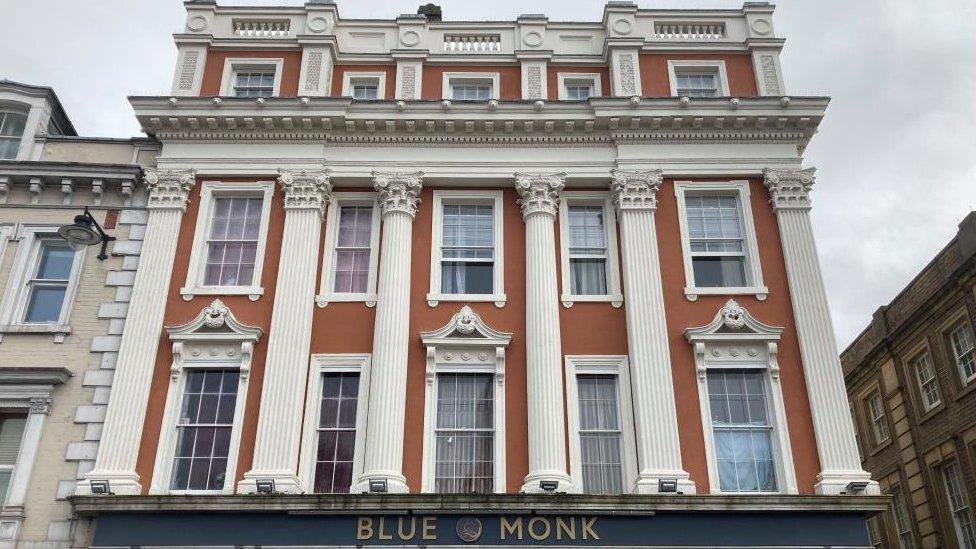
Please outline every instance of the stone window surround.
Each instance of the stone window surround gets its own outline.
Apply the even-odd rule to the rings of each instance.
[[[624,355],[565,355],[566,396],[569,444],[570,472],[574,484],[582,493],[584,489],[582,466],[577,376],[581,374],[591,374],[612,375],[617,378],[618,404],[618,413],[620,418],[621,440],[622,474],[624,493],[629,493],[636,484],[638,472],[636,440],[634,422],[627,419],[633,417],[633,410],[628,357]]]
[[[769,292],[768,288],[764,285],[753,214],[750,199],[750,184],[746,179],[723,182],[674,181],[674,188],[677,201],[677,209],[686,283],[684,291],[688,301],[695,301],[701,295],[753,295],[760,301],[765,300]],[[705,192],[737,194],[745,247],[746,273],[750,285],[743,287],[696,287],[695,283],[685,202],[685,197],[687,192]]]
[[[570,308],[576,302],[609,302],[616,308],[622,307],[623,299],[620,272],[619,251],[616,213],[611,200],[611,193],[606,191],[564,191],[560,194],[559,217],[561,282],[562,286],[561,301],[564,307]],[[569,251],[569,220],[568,209],[570,205],[577,204],[596,205],[598,203],[603,204],[605,237],[607,249],[606,273],[607,295],[572,295],[570,256]]]
[[[918,421],[921,422],[933,416],[945,407],[945,396],[939,376],[938,366],[930,343],[927,336],[923,336],[921,340],[910,348],[907,352],[903,353],[901,361],[904,367],[904,372],[909,385],[913,387],[909,392],[911,395],[910,399],[916,404]],[[939,402],[928,407],[915,363],[919,359],[924,355],[928,355],[928,361],[934,377],[933,379],[939,393]]]
[[[669,59],[667,62],[671,96],[677,96],[677,74],[683,72],[710,72],[716,74],[718,87],[717,91],[720,97],[728,97],[731,95],[729,85],[729,81],[725,61],[723,60],[679,60]]]
[[[579,81],[590,80],[592,88],[591,97],[602,97],[602,81],[600,73],[564,72],[557,72],[558,100],[568,100],[566,90],[566,81]]]
[[[0,306],[0,338],[7,333],[52,333],[54,343],[62,343],[67,335],[71,333],[69,321],[87,253],[87,247],[75,252],[74,260],[63,300],[59,320],[55,323],[26,323],[22,320],[30,293],[27,284],[28,279],[37,267],[38,251],[43,239],[57,234],[58,225],[26,223],[19,223],[13,230],[13,239],[19,241]],[[0,239],[0,244],[4,244],[8,241],[6,236]]]
[[[316,303],[321,308],[332,302],[363,302],[369,307],[375,306],[377,298],[377,287],[381,213],[376,192],[333,192],[327,211],[325,223],[325,237],[322,258],[321,278]],[[342,293],[334,291],[335,265],[335,250],[338,240],[340,208],[349,205],[369,205],[373,208],[370,239],[370,250],[369,273],[366,293]]]
[[[976,338],[976,333],[973,329],[973,323],[967,307],[963,304],[959,309],[949,314],[946,321],[941,324],[937,331],[941,338],[947,364],[951,369],[956,391],[955,399],[959,398],[973,390],[976,390],[976,384],[971,379],[968,383],[962,376],[962,372],[956,359],[950,336],[952,331],[961,324],[965,324],[969,326],[971,334]],[[947,395],[943,395],[944,400]]]
[[[262,275],[274,189],[274,181],[238,182],[224,182],[208,180],[201,183],[200,198],[186,280],[180,292],[185,300],[190,300],[199,295],[247,295],[252,302],[263,296]],[[213,220],[213,210],[216,198],[233,197],[256,197],[259,193],[262,197],[262,211],[254,269],[251,284],[243,286],[204,286],[205,267],[207,259],[207,239]]]
[[[386,85],[386,72],[364,71],[344,71],[343,76],[342,90],[341,95],[344,97],[353,97],[353,86],[357,80],[372,80],[376,82],[377,88],[377,95],[376,100],[382,100],[386,99],[385,95]]]
[[[453,93],[452,93],[454,81],[466,81],[476,80],[491,81],[492,93],[490,99],[500,100],[500,74],[497,72],[444,72],[442,78],[442,98],[445,100],[453,100]]]
[[[432,307],[442,302],[494,302],[497,307],[504,307],[507,300],[504,282],[504,218],[503,214],[504,190],[458,190],[436,189],[433,192],[430,273],[430,285],[427,297],[428,305]],[[449,294],[441,291],[441,251],[443,235],[443,208],[445,204],[492,204],[493,210],[494,251],[493,276],[493,294]]]
[[[356,414],[356,429],[351,490],[363,472],[363,461],[365,448],[366,420],[369,398],[369,383],[371,360],[371,354],[311,354],[304,421],[299,462],[298,475],[301,485],[306,493],[314,493],[318,422],[320,414],[324,373],[350,372],[359,374],[359,384]]]
[[[283,58],[229,58],[225,58],[222,75],[220,91],[220,95],[225,96],[234,96],[234,85],[237,73],[242,71],[253,70],[264,70],[273,69],[275,75],[273,87],[273,96],[279,96],[283,65]]]
[[[865,432],[869,435],[865,441],[865,445],[869,455],[873,455],[881,451],[892,443],[890,416],[887,406],[887,401],[880,379],[871,380],[858,394],[856,400],[868,428]],[[883,412],[883,419],[888,425],[888,438],[879,442],[876,436],[868,400],[873,393],[879,394],[880,400]]]

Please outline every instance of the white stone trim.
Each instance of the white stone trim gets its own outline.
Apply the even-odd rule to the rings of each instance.
[[[353,97],[353,92],[352,88],[353,84],[353,80],[368,80],[375,79],[377,84],[377,100],[381,100],[386,99],[385,95],[386,85],[386,72],[364,71],[345,71],[343,74],[343,79],[341,96],[346,97]]]
[[[739,370],[754,369],[763,371],[769,417],[773,430],[773,451],[778,491],[774,493],[799,494],[793,461],[777,357],[779,339],[783,329],[766,325],[753,318],[745,309],[730,299],[718,312],[712,322],[705,326],[687,329],[684,334],[694,350],[699,402],[708,469],[710,493],[715,494],[757,493],[753,492],[722,492],[720,485],[707,382],[708,370],[731,369]]]
[[[939,379],[935,358],[927,337],[923,336],[921,340],[901,355],[901,359],[906,375],[914,389],[909,391],[912,401],[916,403],[919,416],[924,416],[944,406],[945,396],[942,384]],[[928,405],[915,362],[923,356],[927,356],[929,364],[933,374],[933,380],[939,395],[939,401],[931,406]],[[950,356],[951,354],[951,343],[950,345]]]
[[[377,272],[379,253],[381,211],[375,192],[338,192],[333,194],[327,212],[325,226],[325,240],[323,248],[320,285],[316,301],[317,307],[324,307],[333,302],[363,302],[370,307],[375,306],[377,298]],[[373,209],[371,226],[369,272],[366,293],[338,293],[333,291],[335,275],[335,250],[337,243],[341,207],[346,205],[370,205]]]
[[[612,47],[608,53],[610,61],[611,95],[615,97],[641,97],[643,93],[639,64],[639,49],[635,47]]]
[[[757,89],[760,96],[783,96],[787,95],[780,59],[781,48],[755,48],[750,48]]]
[[[206,64],[207,46],[185,44],[178,46],[178,57],[171,90],[173,96],[199,96],[203,72]]]
[[[729,97],[730,93],[728,76],[726,68],[726,64],[724,60],[676,60],[670,59],[667,61],[670,89],[671,96],[677,96],[677,74],[687,69],[696,70],[705,70],[709,72],[714,72],[718,78],[718,92],[720,96]]]
[[[632,391],[631,390],[628,357],[623,355],[565,355],[566,394],[569,443],[570,474],[577,489],[583,493],[582,457],[579,432],[580,428],[577,374],[596,374],[613,375],[617,378],[618,410],[622,440],[622,483],[625,493],[637,483],[638,470],[636,440],[633,419]]]
[[[685,277],[686,282],[684,291],[688,301],[695,301],[701,295],[753,295],[761,301],[767,298],[769,291],[763,281],[761,265],[750,199],[749,181],[744,180],[723,182],[707,182],[675,181],[674,186],[677,204]],[[742,225],[744,230],[746,269],[749,285],[744,287],[696,287],[695,283],[686,213],[685,196],[689,192],[711,192],[737,194]]]
[[[592,92],[591,97],[602,97],[602,77],[600,73],[564,72],[557,72],[557,91],[559,100],[568,100],[566,92],[566,80],[591,80]]]
[[[423,78],[423,61],[401,59],[397,61],[395,92],[395,99],[410,100],[419,100],[421,97],[421,90]]]
[[[302,58],[299,79],[301,95],[312,96],[331,96],[332,76],[334,60],[331,48],[306,45],[302,49]]]
[[[561,279],[562,288],[561,299],[563,306],[569,308],[576,302],[609,302],[617,309],[623,304],[617,236],[616,214],[608,191],[564,191],[560,196],[559,216]],[[607,279],[607,295],[576,295],[571,293],[572,286],[571,281],[572,276],[569,253],[569,227],[568,208],[572,203],[597,204],[603,205],[605,238],[607,247],[606,275]]]
[[[421,492],[431,493],[435,491],[436,428],[438,373],[488,373],[494,375],[493,402],[494,428],[493,485],[495,493],[506,493],[505,378],[505,351],[513,334],[496,331],[487,326],[480,317],[465,304],[446,325],[437,330],[421,333],[421,339],[426,349],[426,370],[422,476]]]
[[[11,267],[6,290],[0,305],[0,338],[5,333],[53,333],[55,343],[61,343],[71,331],[69,321],[87,252],[87,248],[75,252],[71,269],[58,320],[53,323],[28,323],[24,321],[29,293],[28,281],[38,266],[40,246],[45,239],[57,238],[58,225],[22,223],[18,225],[14,238],[19,241],[18,248]]]
[[[546,60],[531,59],[523,59],[520,64],[520,77],[522,96],[523,100],[544,100],[548,99],[548,64]]]
[[[492,87],[492,95],[490,99],[500,99],[500,74],[497,72],[444,72],[442,76],[442,99],[447,100],[453,100],[453,81],[458,80],[478,80],[491,81]]]
[[[14,546],[20,534],[20,528],[23,521],[22,513],[46,418],[50,411],[52,385],[31,385],[22,387],[0,386],[0,408],[7,410],[11,409],[27,413],[26,423],[15,463],[12,470],[5,498],[0,504],[4,511],[0,525],[0,546]]]
[[[261,281],[274,187],[274,181],[246,182],[233,182],[203,181],[201,185],[199,206],[185,285],[179,290],[185,301],[199,295],[247,295],[252,302],[258,299],[265,293]],[[206,242],[213,222],[213,210],[216,198],[233,197],[254,197],[260,193],[263,201],[254,270],[251,284],[242,286],[208,286],[203,283],[207,256]]]
[[[302,488],[307,493],[313,493],[317,444],[317,429],[320,412],[322,388],[322,374],[332,372],[354,372],[359,374],[359,380],[356,425],[355,445],[351,488],[362,473],[365,444],[367,407],[369,400],[369,386],[371,354],[311,354],[305,409],[305,418],[303,427],[300,459],[298,473]]]
[[[497,307],[503,307],[507,300],[504,283],[504,243],[503,190],[434,190],[433,195],[433,205],[430,267],[430,284],[427,299],[428,305],[435,306],[441,302],[494,302]],[[444,293],[441,288],[441,259],[443,208],[445,204],[491,204],[493,208],[494,252],[493,277],[493,294],[452,294]]]
[[[170,382],[163,414],[162,429],[155,459],[150,494],[230,494],[234,493],[238,454],[248,391],[253,350],[254,346],[262,334],[262,329],[241,324],[220,300],[215,300],[188,323],[167,329],[172,342],[173,359],[170,370]],[[238,369],[240,375],[223,488],[219,490],[170,490],[173,460],[178,434],[176,426],[185,388],[186,370],[229,369]]]
[[[234,96],[233,90],[235,77],[236,73],[242,70],[265,70],[270,67],[274,68],[275,76],[273,87],[273,96],[279,96],[283,65],[283,58],[225,58],[221,81],[220,96]]]

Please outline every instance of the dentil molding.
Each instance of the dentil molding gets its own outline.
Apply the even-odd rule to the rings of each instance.
[[[528,218],[531,214],[542,213],[555,217],[557,211],[559,199],[558,194],[565,186],[566,172],[550,174],[515,173],[516,189],[520,196],[519,203],[522,210],[523,218]]]
[[[378,193],[378,201],[381,206],[383,215],[394,212],[405,213],[411,217],[415,215],[419,202],[419,196],[422,186],[423,171],[415,172],[372,172],[374,187]]]
[[[165,170],[147,169],[144,178],[149,190],[148,209],[185,209],[189,194],[195,182],[195,171],[191,169],[185,170]]]
[[[614,169],[611,173],[611,185],[612,201],[617,211],[625,211],[656,210],[656,193],[663,180],[663,171],[659,169],[629,171]]]
[[[810,209],[812,205],[809,195],[815,180],[815,168],[809,168],[801,170],[783,170],[767,168],[763,172],[765,185],[769,191],[771,197],[770,201],[775,210],[788,209]]]

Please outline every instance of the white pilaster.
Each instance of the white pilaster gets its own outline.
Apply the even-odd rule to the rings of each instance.
[[[556,492],[574,492],[571,478],[566,472],[566,447],[561,348],[554,226],[558,203],[558,193],[564,186],[565,174],[532,174],[516,173],[515,177],[526,230],[526,350],[529,471],[521,488],[522,492],[541,493],[540,481],[554,481],[558,483]]]
[[[302,50],[302,59],[299,78],[299,95],[306,96],[331,96],[333,62],[332,47],[317,44],[306,44]]]
[[[662,181],[662,170],[623,171],[612,171],[612,192],[620,226],[624,289],[632,391],[639,470],[634,493],[658,493],[660,479],[673,479],[678,481],[678,491],[687,494],[696,492],[695,485],[682,467],[661,275],[655,225],[656,193]]]
[[[846,492],[850,482],[868,482],[866,493],[879,494],[879,487],[862,468],[858,454],[834,333],[809,214],[811,203],[809,194],[814,182],[814,168],[796,171],[765,169],[764,177],[778,221],[801,355],[822,472],[817,479],[816,490],[818,494],[834,495]]]
[[[30,398],[27,418],[15,469],[11,478],[4,505],[8,507],[23,507],[27,490],[36,458],[45,420],[51,409],[51,397]]]
[[[409,328],[412,225],[417,208],[421,187],[422,173],[374,173],[373,177],[382,211],[383,221],[378,292],[374,329],[372,367],[369,392],[368,415],[363,474],[350,492],[356,493],[369,492],[369,482],[373,479],[386,479],[388,493],[406,493],[408,489],[402,469]]]
[[[129,495],[142,493],[138,476],[135,470],[153,370],[155,363],[180,226],[190,190],[195,182],[194,171],[146,170],[145,181],[149,188],[148,217],[139,264],[152,267],[137,269],[128,310],[134,312],[127,319],[118,354],[111,396],[109,400],[94,469],[77,486],[76,495],[91,494],[90,480],[109,480],[111,490],[116,494]]]
[[[396,72],[395,99],[400,100],[419,100],[421,96],[423,69],[424,62],[423,57],[402,57],[398,56],[396,59],[397,67]]]
[[[520,55],[522,99],[529,100],[544,100],[548,99],[547,56],[538,56]]]
[[[308,365],[322,217],[329,199],[331,188],[326,172],[281,172],[279,181],[284,191],[284,208],[286,213],[282,238],[282,246],[265,365],[260,409],[252,468],[237,487],[240,493],[256,493],[256,481],[260,479],[274,479],[276,492],[299,493],[301,489],[297,474],[305,385]]]

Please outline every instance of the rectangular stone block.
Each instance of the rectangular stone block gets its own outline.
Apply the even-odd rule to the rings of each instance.
[[[118,222],[121,224],[146,224],[148,220],[148,211],[144,210],[124,210],[120,212]]]
[[[116,301],[120,302],[129,303],[131,296],[132,288],[127,286],[122,286],[116,288],[116,295],[115,297]]]
[[[104,370],[100,369],[98,370],[90,370],[85,372],[82,384],[85,386],[111,386],[114,375],[114,370]]]
[[[94,405],[83,405],[76,408],[74,423],[99,423],[104,422],[105,416],[106,406]]]
[[[103,424],[104,423],[89,423],[86,427],[86,431],[85,435],[84,440],[89,441],[98,441],[100,440]]]
[[[138,224],[130,226],[130,230],[128,235],[128,239],[133,240],[143,241],[146,230],[146,225],[142,224]]]
[[[121,336],[97,336],[92,338],[91,351],[94,352],[117,352],[119,349],[121,341]]]
[[[100,368],[105,369],[114,369],[117,359],[117,352],[107,352],[102,354],[102,356],[100,364]]]
[[[128,304],[124,303],[113,302],[102,304],[99,308],[98,317],[104,319],[114,319],[125,318],[127,314]]]
[[[137,270],[139,262],[139,256],[123,256],[122,267],[121,265],[122,270]]]
[[[95,460],[84,460],[78,462],[76,473],[76,479],[79,480],[83,479],[85,475],[89,472],[94,469],[95,464]]]
[[[72,522],[69,519],[64,521],[52,521],[49,523],[47,535],[47,540],[65,542],[71,540],[71,526]]]
[[[108,331],[107,333],[111,335],[122,335],[125,325],[127,319],[111,319],[109,323]]]
[[[107,404],[110,396],[111,387],[98,387],[94,389],[93,400],[92,398],[93,404],[99,405],[100,404]]]
[[[77,480],[64,480],[59,482],[57,492],[56,499],[60,500],[64,500],[74,494],[74,491],[77,484]]]
[[[68,446],[65,459],[69,461],[93,460],[96,458],[98,443],[96,442],[87,441],[85,442],[71,442]]]
[[[135,275],[135,271],[110,271],[106,277],[106,286],[133,286]]]
[[[116,255],[139,255],[141,251],[142,241],[130,240],[116,240],[112,249],[112,253]]]

